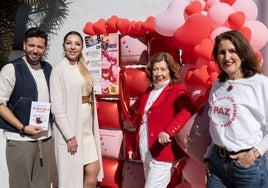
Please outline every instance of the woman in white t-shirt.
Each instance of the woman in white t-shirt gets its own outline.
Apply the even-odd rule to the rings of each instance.
[[[210,108],[209,112],[210,122],[210,131],[212,142],[205,155],[205,163],[207,175],[207,188],[236,187],[248,187],[261,188],[268,187],[268,172],[266,166],[266,159],[264,155],[268,148],[268,78],[260,73],[260,63],[254,51],[245,37],[239,31],[227,31],[216,37],[213,52],[213,57],[219,66],[220,72],[217,80],[213,85],[210,92],[209,101]]]

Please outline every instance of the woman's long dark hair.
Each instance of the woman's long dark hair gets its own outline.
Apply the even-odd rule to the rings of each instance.
[[[215,38],[215,44],[213,50],[213,55],[214,61],[218,63],[220,69],[220,73],[218,76],[220,82],[224,82],[224,81],[228,80],[228,74],[222,70],[219,64],[218,58],[219,52],[219,43],[223,40],[228,40],[234,45],[236,52],[240,58],[242,62],[241,66],[244,79],[245,78],[250,77],[260,72],[260,64],[256,55],[250,44],[243,34],[238,31],[232,30],[233,31],[228,31],[223,33],[219,35]]]

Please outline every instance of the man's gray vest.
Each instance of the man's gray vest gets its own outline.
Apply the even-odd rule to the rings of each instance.
[[[15,85],[10,97],[9,101],[7,102],[7,106],[13,113],[18,120],[25,126],[29,124],[30,111],[31,107],[31,102],[33,101],[37,101],[38,97],[37,85],[28,67],[22,57],[10,62],[11,63],[13,64],[15,71],[15,76],[16,80]],[[50,64],[44,61],[41,61],[41,66],[43,70],[46,80],[48,88],[49,88],[49,80],[52,67]],[[0,129],[5,129],[6,131],[15,132],[19,133],[19,130],[15,128],[15,127],[11,125],[1,117],[0,118]]]

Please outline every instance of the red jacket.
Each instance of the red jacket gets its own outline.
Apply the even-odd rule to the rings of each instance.
[[[148,136],[149,134],[148,142],[150,151],[154,159],[160,161],[173,161],[178,159],[182,157],[184,153],[179,147],[176,142],[174,138],[173,138],[178,132],[185,124],[194,112],[194,106],[192,105],[187,93],[187,90],[185,85],[181,83],[177,84],[169,84],[162,92],[154,103],[147,112],[148,120]],[[137,144],[139,140],[139,128],[142,123],[142,117],[144,113],[144,109],[149,96],[150,92],[153,88],[148,88],[145,94],[140,97],[135,101],[134,106],[134,116],[136,120],[137,131],[136,142]],[[172,142],[165,145],[160,144],[158,141],[158,134],[163,131],[167,132],[171,136]],[[138,149],[138,143],[135,148]]]

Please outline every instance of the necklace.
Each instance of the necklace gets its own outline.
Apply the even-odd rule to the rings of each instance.
[[[231,82],[228,82],[229,84],[228,88],[227,86],[227,91],[230,92],[233,88],[233,86]]]

